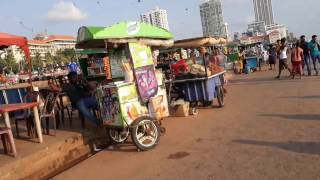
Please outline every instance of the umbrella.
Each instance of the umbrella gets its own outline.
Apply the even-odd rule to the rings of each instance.
[[[27,60],[30,62],[30,54],[28,46],[28,42],[26,37],[18,36],[5,33],[0,33],[0,49],[3,49],[8,47],[9,46],[15,45],[20,47],[24,52]]]

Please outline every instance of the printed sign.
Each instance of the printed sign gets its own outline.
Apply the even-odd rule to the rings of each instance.
[[[127,85],[118,87],[116,86],[103,86],[97,89],[96,93],[96,97],[99,103],[101,115],[102,120],[104,125],[119,126],[124,127],[131,124],[135,120],[142,115],[146,114],[144,111],[145,107],[141,106],[140,102],[139,102],[135,84]]]
[[[149,66],[145,66],[140,68],[135,69],[135,72],[136,80],[139,92],[141,99],[143,102],[147,102],[150,98],[155,96],[157,93],[158,89],[158,85],[156,77],[155,72],[153,65]]]
[[[127,62],[128,62],[127,56],[126,55],[125,50],[119,49],[114,49],[110,51],[110,62],[112,78],[120,78],[124,77],[124,74],[121,67],[122,63]]]
[[[134,67],[134,68],[138,68],[146,66],[153,65],[154,64],[152,55],[151,48],[148,46],[137,43],[129,43],[129,47],[132,58],[133,63]]]
[[[100,107],[101,111],[101,115],[103,122],[104,125],[115,125],[122,126],[122,121],[120,105],[118,96],[118,92],[116,87],[111,88],[107,87],[101,87],[101,88],[97,90],[97,97]]]
[[[127,25],[127,31],[126,31],[128,35],[132,36],[138,34],[140,30],[140,24],[137,22],[128,22]]]

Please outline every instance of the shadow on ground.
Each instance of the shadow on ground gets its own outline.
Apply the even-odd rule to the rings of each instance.
[[[286,97],[281,97],[279,98],[288,99],[319,99],[320,97],[320,96],[284,96]]]
[[[250,140],[235,140],[232,142],[237,143],[249,145],[264,146],[269,147],[273,147],[297,153],[307,154],[314,155],[320,155],[320,142],[300,142],[296,141],[280,142],[270,142],[266,141]]]
[[[259,116],[270,117],[278,117],[291,120],[305,120],[309,121],[307,120],[313,121],[320,120],[320,114],[262,114]]]

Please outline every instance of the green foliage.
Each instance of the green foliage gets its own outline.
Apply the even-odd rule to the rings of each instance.
[[[47,65],[49,65],[53,64],[54,60],[54,55],[53,57],[51,53],[46,53],[45,56],[45,60]]]
[[[40,54],[41,53],[36,53],[34,57],[33,56],[31,60],[32,64],[31,62],[33,69],[34,70],[35,70],[39,68],[43,67],[43,60]]]
[[[58,50],[55,57],[55,63],[57,63],[61,65],[64,64],[64,65],[69,64],[69,63],[77,58],[76,55],[75,50],[73,49],[67,49],[63,50]]]
[[[0,60],[0,66],[4,68],[5,67],[10,70],[14,72],[15,73],[17,73],[19,70],[19,65],[16,61],[12,52],[10,51],[8,51],[5,57],[5,58]]]
[[[52,67],[52,65],[56,65],[57,64],[61,65],[65,65],[69,63],[77,58],[77,56],[74,49],[66,49],[64,50],[58,50],[55,55],[53,55],[50,53],[46,53],[44,58],[43,59],[39,53],[37,53],[32,59],[32,65],[34,70],[35,70],[40,67],[43,67],[44,62],[48,68]]]

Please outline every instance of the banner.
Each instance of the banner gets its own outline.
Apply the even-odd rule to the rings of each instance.
[[[136,80],[140,96],[140,97],[143,102],[147,102],[150,98],[155,96],[157,93],[158,89],[158,85],[156,77],[155,72],[153,65],[149,65],[151,66],[146,66],[139,68],[135,69],[135,72]]]
[[[154,64],[152,55],[151,48],[148,46],[137,43],[129,43],[129,47],[132,58],[133,63],[134,67],[134,68],[138,68],[146,66],[153,65]]]

